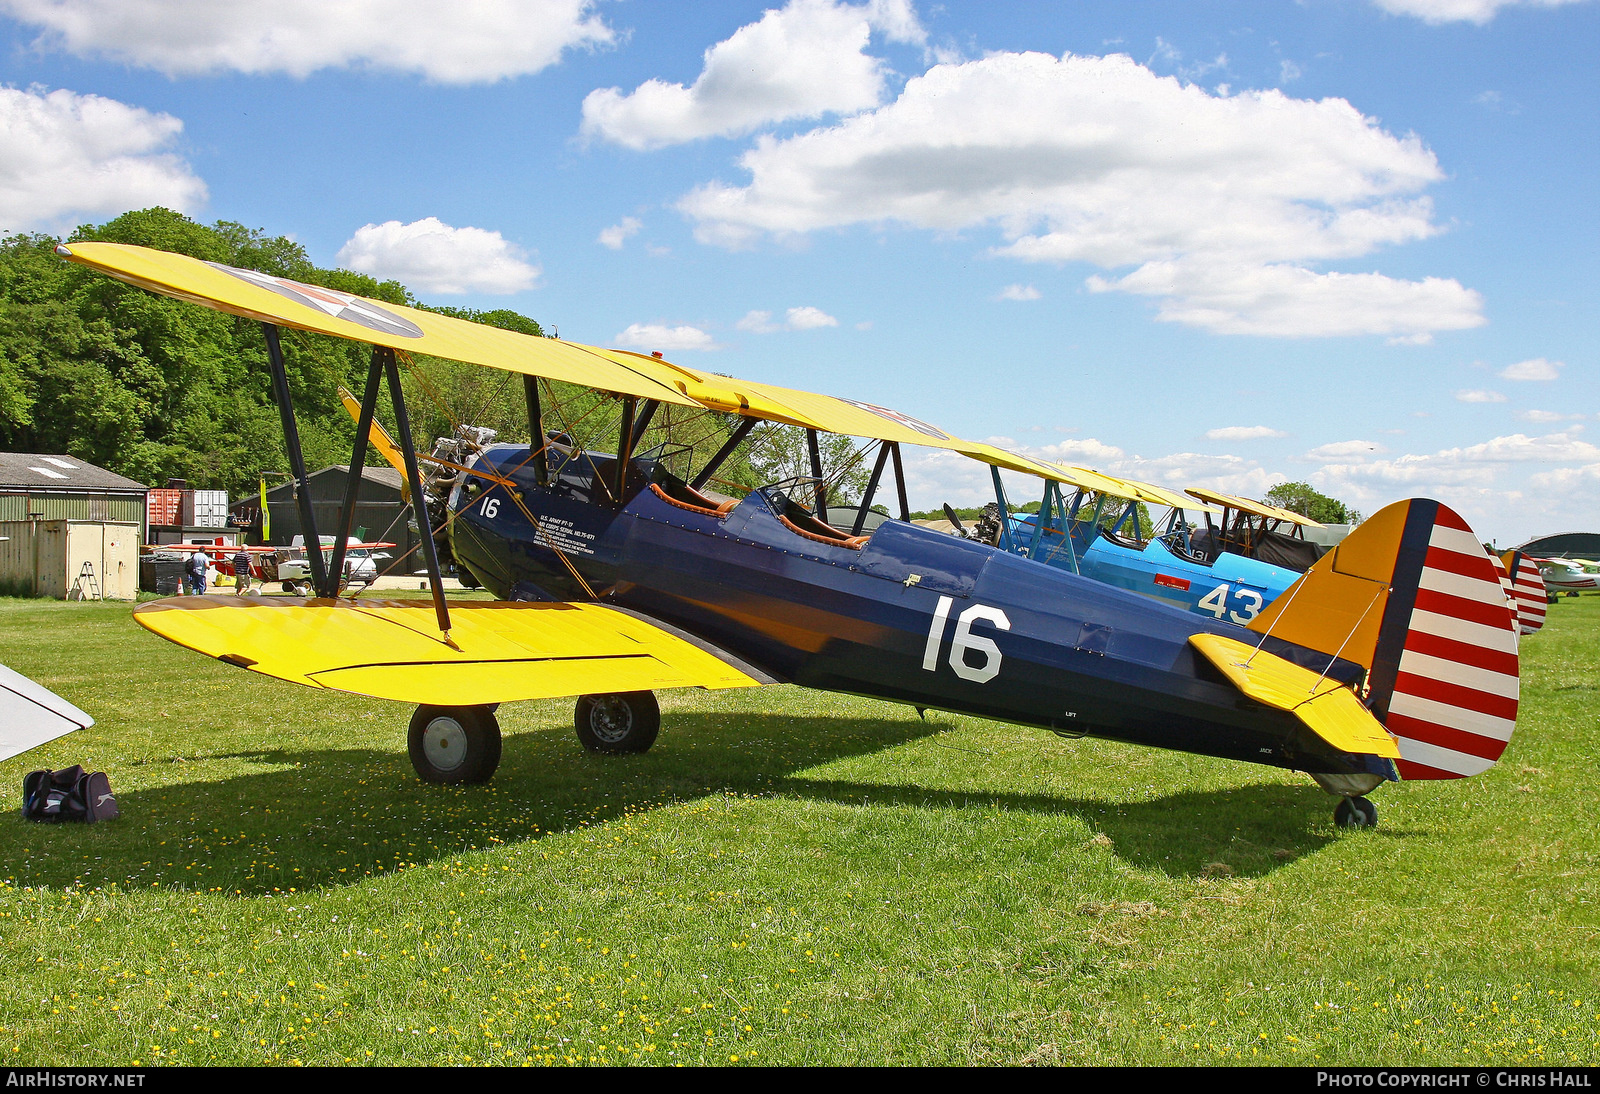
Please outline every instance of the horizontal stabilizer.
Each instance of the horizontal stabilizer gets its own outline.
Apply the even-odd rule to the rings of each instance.
[[[1386,759],[1400,759],[1400,753],[1394,740],[1349,687],[1247,644],[1215,634],[1203,633],[1192,635],[1188,641],[1246,695],[1259,702],[1292,713],[1327,743],[1345,752],[1374,755]]]
[[[5,760],[71,732],[95,724],[92,717],[39,684],[0,664],[0,760]]]
[[[508,602],[459,602],[450,604],[452,646],[440,638],[431,600],[335,600],[287,598],[254,599],[214,595],[153,601],[135,608],[135,621],[172,642],[270,676],[302,684],[415,704],[473,705],[587,694],[692,687],[715,689],[756,686],[763,682],[701,645],[631,615],[596,604]]]

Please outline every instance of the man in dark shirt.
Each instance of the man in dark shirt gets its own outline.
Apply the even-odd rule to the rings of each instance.
[[[236,586],[236,595],[247,595],[251,587],[250,553],[242,548],[232,557],[232,564],[235,572]]]

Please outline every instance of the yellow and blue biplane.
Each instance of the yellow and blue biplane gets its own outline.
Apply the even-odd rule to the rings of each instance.
[[[97,242],[61,246],[61,256],[146,288],[261,323],[294,477],[306,482],[279,341],[285,327],[373,345],[350,465],[364,464],[377,400],[386,386],[417,524],[433,602],[339,597],[340,551],[354,518],[356,477],[335,524],[333,561],[312,552],[314,598],[186,597],[140,604],[135,620],[168,640],[247,670],[298,683],[415,704],[407,741],[415,771],[429,783],[480,782],[494,774],[502,748],[495,707],[515,700],[576,696],[575,729],[585,748],[606,753],[649,749],[661,726],[655,689],[749,687],[782,682],[1136,743],[1301,770],[1341,799],[1335,817],[1348,826],[1376,823],[1368,792],[1389,779],[1462,777],[1492,768],[1514,729],[1518,687],[1516,636],[1492,565],[1463,520],[1439,502],[1412,499],[1381,510],[1241,628],[983,543],[910,524],[900,446],[927,445],[1063,484],[1066,472],[945,431],[882,406],[700,372],[651,356],[532,337],[164,252]],[[418,457],[399,380],[400,357],[423,353],[522,374],[532,443],[507,444],[464,432]],[[803,430],[813,473],[731,495],[715,491],[717,471],[762,422]],[[830,498],[817,438],[828,433],[866,439],[877,456],[862,498]],[[652,419],[682,411],[724,416],[712,450],[641,446]],[[588,437],[560,408],[552,380],[602,392],[610,441]],[[496,599],[449,602],[440,578],[440,547]],[[892,467],[899,518],[866,526]],[[306,535],[318,534],[308,492],[299,491]]]

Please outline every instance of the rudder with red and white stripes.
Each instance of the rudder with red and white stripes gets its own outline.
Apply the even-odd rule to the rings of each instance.
[[[1510,551],[1502,556],[1504,564],[1511,575],[1512,591],[1517,603],[1520,630],[1523,635],[1535,633],[1544,625],[1548,604],[1548,592],[1542,574],[1534,562],[1520,551]]]
[[[1516,617],[1508,607],[1497,569],[1468,525],[1458,514],[1436,501],[1410,500],[1396,555],[1395,568],[1369,675],[1368,703],[1374,714],[1399,741],[1398,773],[1405,779],[1441,779],[1465,777],[1489,770],[1504,752],[1515,726],[1519,693]]]

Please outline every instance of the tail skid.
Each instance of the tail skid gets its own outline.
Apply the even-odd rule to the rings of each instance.
[[[1396,739],[1399,750],[1398,772],[1405,779],[1459,778],[1489,770],[1504,751],[1514,728],[1518,701],[1517,623],[1491,559],[1463,519],[1447,507],[1432,500],[1414,499],[1386,507],[1358,527],[1250,625],[1250,629],[1362,664],[1367,670],[1366,706]]]

